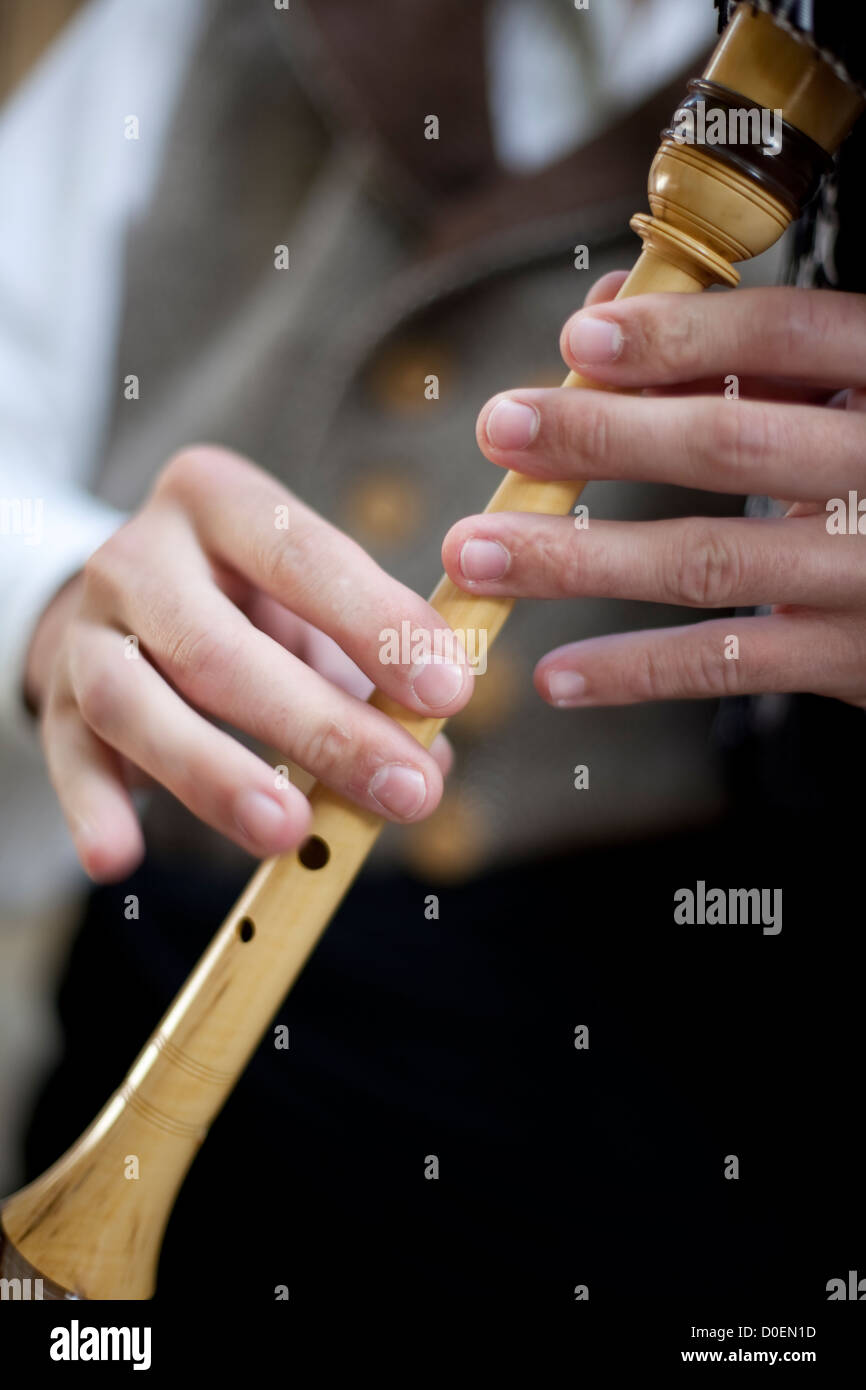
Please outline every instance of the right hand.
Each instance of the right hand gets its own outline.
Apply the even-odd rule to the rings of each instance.
[[[295,785],[279,786],[274,768],[206,718],[203,713],[247,732],[362,807],[395,821],[418,821],[435,809],[442,792],[443,743],[428,752],[393,720],[361,699],[375,685],[411,711],[449,717],[465,705],[473,688],[469,666],[434,664],[413,668],[380,662],[382,628],[443,629],[443,621],[423,599],[381,570],[363,550],[255,466],[228,451],[204,445],[183,451],[165,466],[141,510],[103,545],[46,609],[30,644],[25,693],[38,718],[49,772],[85,871],[100,882],[123,878],[141,859],[145,845],[129,788],[139,770],[171,791],[197,817],[260,858],[301,844],[310,829],[310,803]],[[343,675],[353,661],[358,668],[352,694]],[[288,529],[276,529],[279,507],[288,507]],[[307,664],[312,657],[333,679]]]

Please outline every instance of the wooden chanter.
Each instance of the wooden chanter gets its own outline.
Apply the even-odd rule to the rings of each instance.
[[[0,1277],[43,1277],[46,1298],[143,1299],[152,1295],[163,1235],[177,1192],[208,1130],[299,972],[359,870],[383,823],[320,785],[312,791],[313,833],[300,850],[263,862],[122,1083],[87,1131],[45,1174],[8,1199],[0,1210]],[[783,112],[782,142],[777,151],[753,143],[682,144],[683,121],[665,133],[648,175],[651,216],[637,214],[630,223],[645,245],[619,296],[661,291],[693,292],[714,284],[736,286],[739,277],[731,263],[758,255],[776,241],[810,198],[865,103],[863,95],[834,62],[807,39],[752,2],[739,5],[701,79],[691,83],[681,110],[739,112],[754,108]],[[492,643],[510,613],[510,601],[466,595],[443,577],[430,600],[446,624],[457,629],[485,630]],[[537,482],[509,472],[487,509],[566,515],[582,490],[574,482]],[[377,693],[371,699],[427,747],[445,721],[416,715]],[[123,1177],[127,1155],[138,1156],[140,1177],[134,1182]],[[590,385],[572,372],[564,386]]]

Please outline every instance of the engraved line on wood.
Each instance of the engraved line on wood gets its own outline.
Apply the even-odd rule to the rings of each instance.
[[[232,1081],[235,1077],[232,1072],[215,1069],[197,1061],[180,1050],[162,1031],[158,1031],[154,1038],[155,1047],[162,1052],[177,1066],[195,1078],[220,1084]]]
[[[125,1102],[152,1124],[168,1133],[184,1137],[194,1137],[200,1141],[206,1136],[207,1127],[179,1120],[167,1115],[143,1099],[140,1094],[127,1083],[123,1084],[119,1093]]]

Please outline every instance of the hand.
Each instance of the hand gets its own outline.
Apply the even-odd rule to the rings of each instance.
[[[781,518],[695,518],[635,523],[590,518],[587,529],[575,529],[575,519],[502,513],[464,518],[447,534],[442,556],[450,577],[468,592],[500,596],[605,596],[711,609],[770,605],[768,616],[715,619],[678,627],[588,639],[549,652],[536,666],[535,687],[550,704],[569,707],[774,691],[810,691],[866,707],[866,541],[861,534],[831,534],[828,502],[866,492],[866,297],[800,289],[765,289],[701,295],[650,295],[609,302],[625,277],[618,273],[599,282],[584,308],[565,324],[561,346],[567,364],[593,380],[636,392],[625,396],[594,390],[524,389],[503,393],[485,405],[478,420],[478,445],[490,461],[540,479],[634,479],[740,495],[755,494],[787,499],[792,504]],[[735,374],[741,398],[726,399],[723,382]]]
[[[388,716],[364,702],[374,684],[413,712],[447,716],[462,708],[472,692],[472,673],[466,663],[382,664],[380,631],[410,622],[417,656],[416,630],[442,631],[442,621],[423,599],[387,575],[355,544],[252,464],[220,448],[196,447],[180,454],[164,468],[143,508],[89,559],[83,572],[61,590],[44,614],[30,646],[26,682],[27,701],[39,716],[48,769],[84,867],[97,880],[122,878],[138,862],[145,848],[129,788],[140,772],[166,787],[198,817],[258,857],[295,848],[309,832],[310,806],[300,790],[276,775],[273,767],[203,716],[209,715],[252,735],[358,804],[391,820],[416,821],[431,813],[439,801],[450,755],[444,740],[429,753]]]

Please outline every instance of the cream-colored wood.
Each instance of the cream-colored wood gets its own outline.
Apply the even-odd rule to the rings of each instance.
[[[653,213],[669,233],[672,227],[685,233],[709,250],[714,251],[728,268],[718,276],[733,284],[739,279],[728,263],[749,259],[767,249],[782,235],[790,220],[790,214],[783,204],[739,172],[726,167],[698,148],[665,139],[651,166],[649,200]]]
[[[773,111],[781,109],[787,123],[806,134],[830,154],[834,153],[865,106],[860,89],[848,82],[810,46],[807,40],[790,29],[779,25],[769,13],[758,10],[747,1],[739,5],[704,73],[706,79],[744,95],[753,105]]]
[[[383,822],[318,785],[312,790],[313,836],[328,858],[321,867],[312,867],[307,849],[263,862],[118,1091],[80,1141],[42,1177],[10,1199],[2,1209],[2,1226],[22,1255],[46,1277],[86,1298],[144,1298],[152,1292],[162,1236],[177,1190],[207,1130],[372,847]],[[644,250],[619,294],[698,291],[713,283],[735,285],[738,278],[729,261],[764,250],[784,229],[788,216],[780,204],[704,152],[665,142],[652,166],[649,185],[653,217],[640,214],[631,223],[644,241]],[[764,95],[786,110],[806,111],[799,78],[813,91],[824,91],[810,50],[795,42],[802,72],[785,48],[788,89],[769,88],[751,61],[747,27],[740,20],[707,71],[753,101]],[[453,629],[486,629],[489,647],[510,613],[511,602],[463,593],[445,576],[432,594],[433,607]],[[582,485],[572,482],[540,483],[509,472],[487,509],[566,514],[580,495]],[[428,747],[445,721],[418,717],[377,693],[372,700]],[[564,386],[593,386],[570,373]],[[138,1177],[126,1176],[132,1157],[138,1160]],[[740,61],[747,80],[737,83]]]

